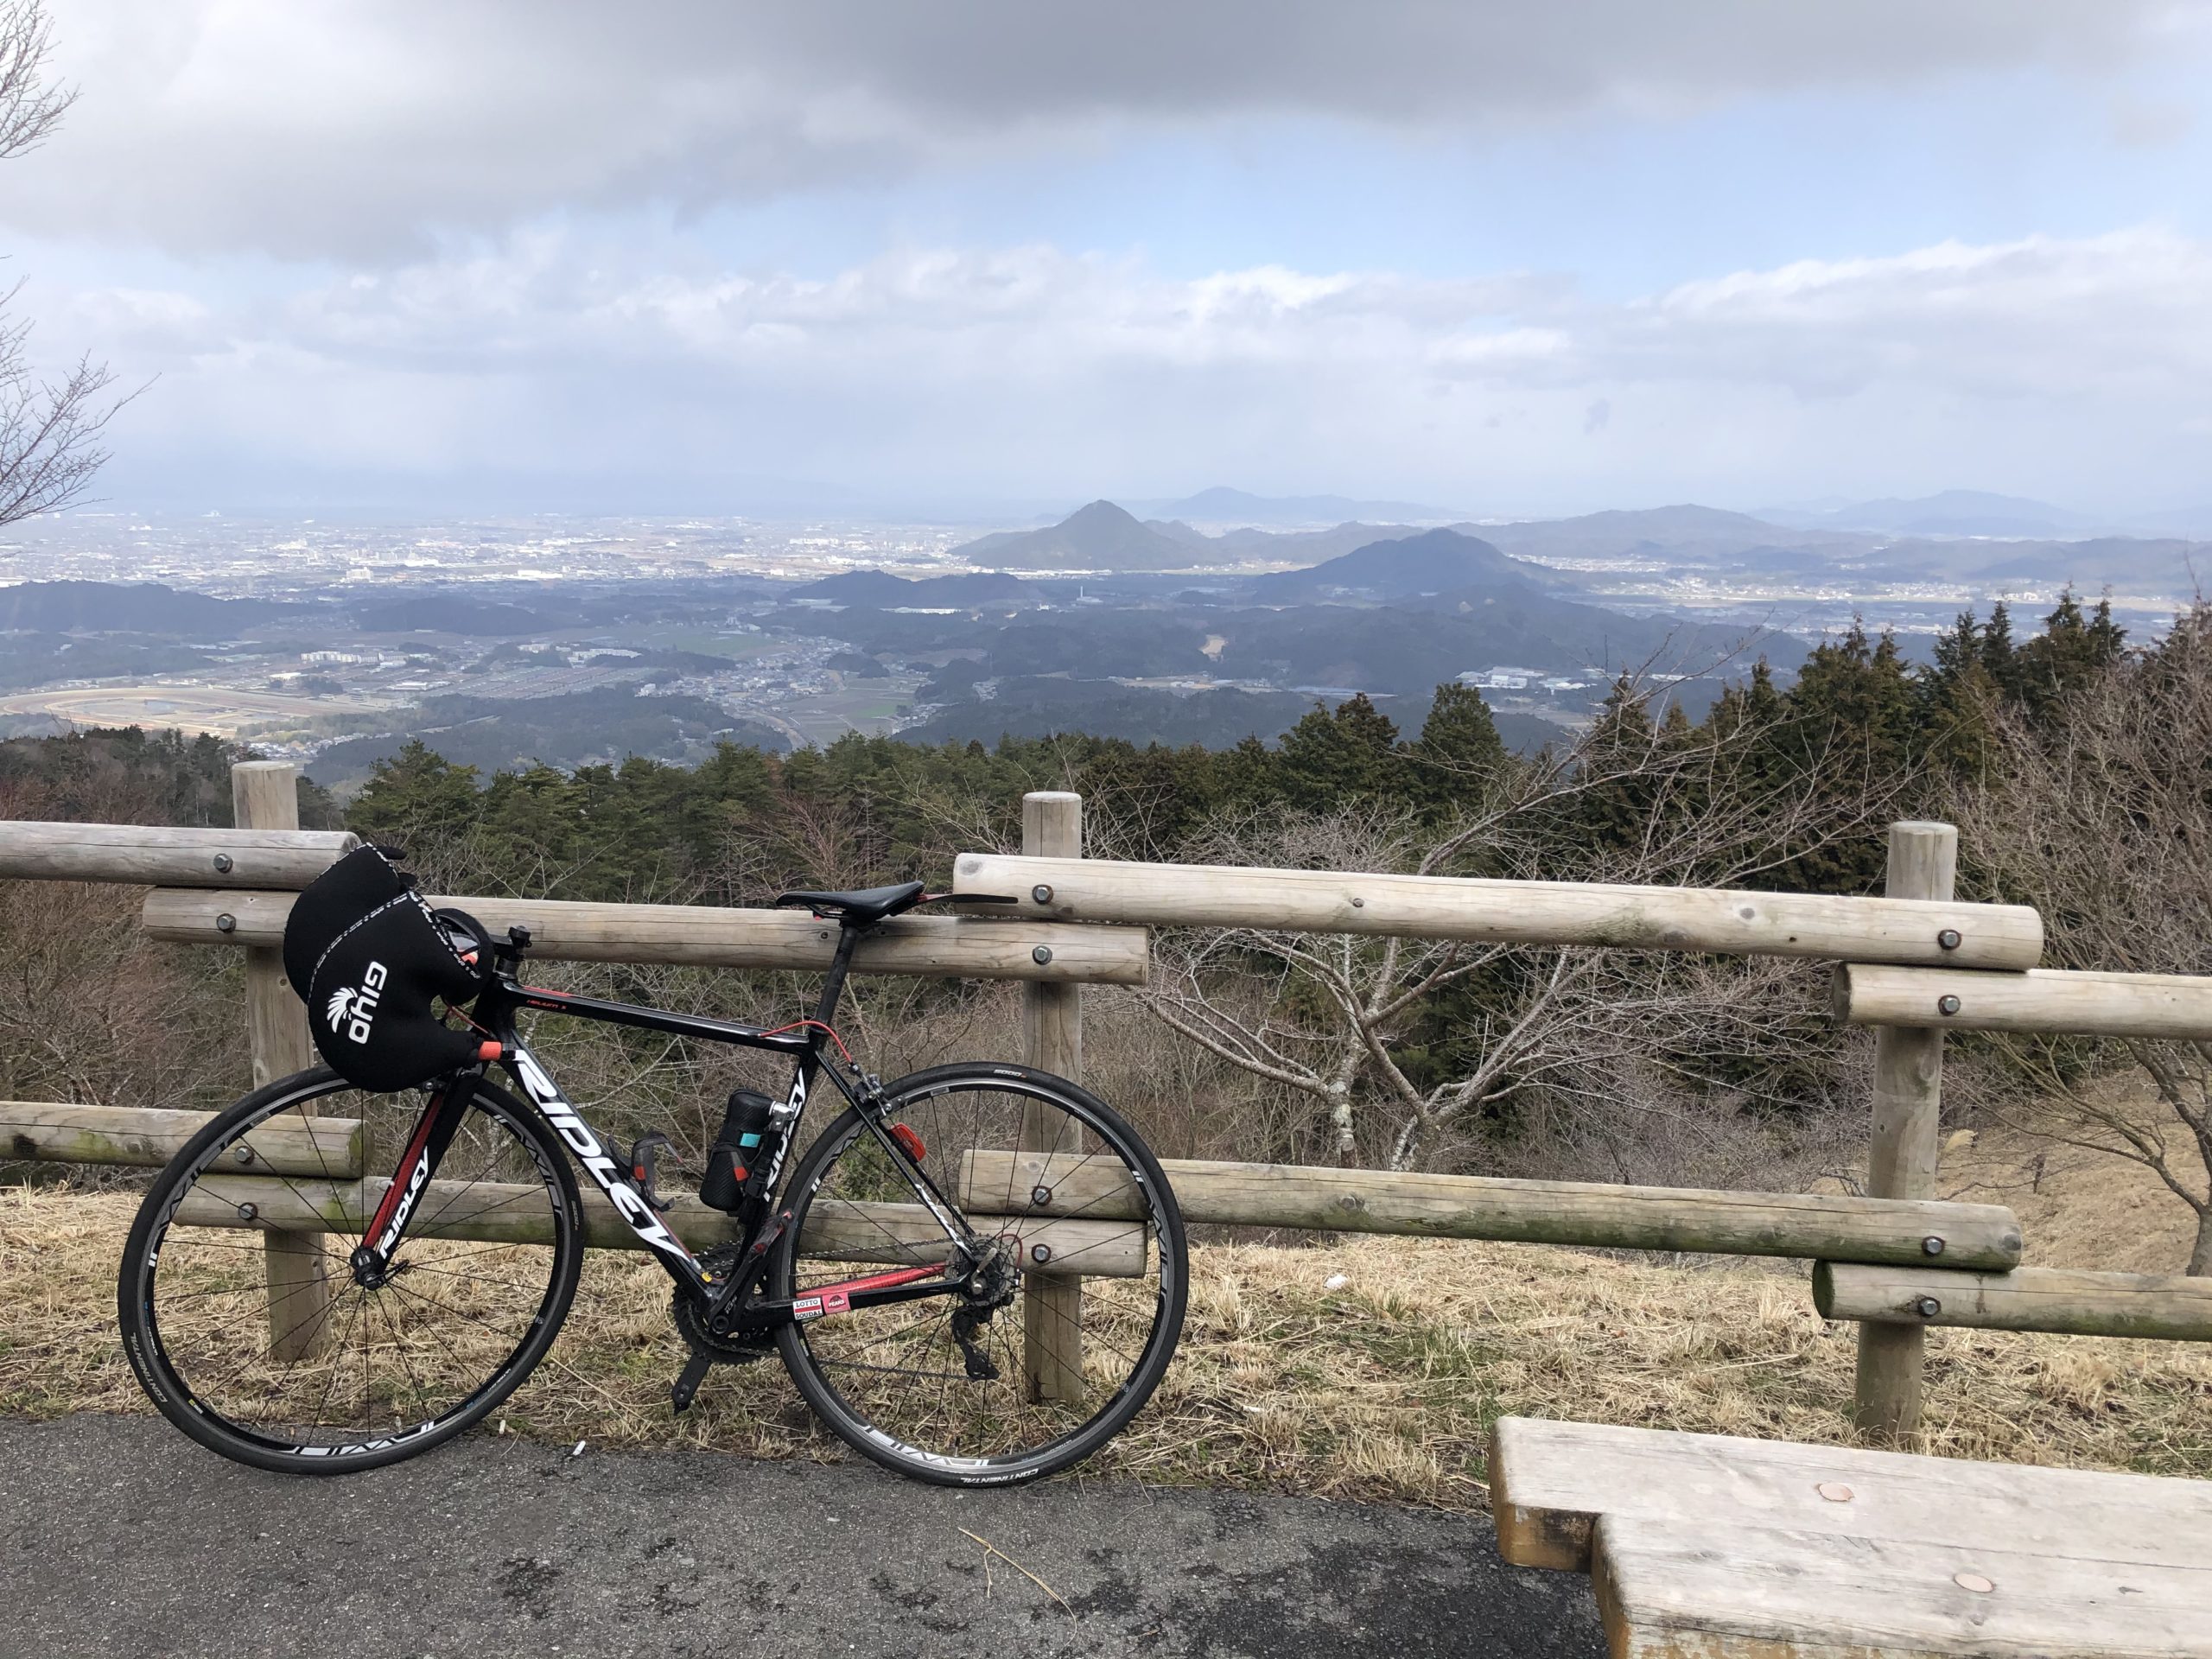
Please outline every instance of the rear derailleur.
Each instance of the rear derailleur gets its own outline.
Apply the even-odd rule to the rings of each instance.
[[[950,1332],[962,1352],[966,1376],[971,1382],[999,1381],[1001,1372],[978,1341],[982,1326],[989,1323],[995,1311],[1010,1302],[1019,1282],[1019,1244],[1000,1238],[974,1240],[960,1252],[968,1259],[960,1305],[950,1318]]]

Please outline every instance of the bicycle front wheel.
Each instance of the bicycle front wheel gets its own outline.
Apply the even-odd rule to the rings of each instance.
[[[860,1452],[904,1474],[936,1484],[982,1486],[1023,1483],[1066,1468],[1096,1451],[1142,1408],[1166,1372],[1182,1325],[1187,1292],[1187,1251],[1179,1210],[1155,1157],[1119,1114],[1076,1084],[1049,1074],[1010,1065],[968,1064],[934,1068],[889,1085],[882,1123],[992,1252],[972,1294],[856,1309],[836,1309],[779,1331],[779,1351],[796,1384],[823,1421]],[[791,1217],[770,1274],[773,1294],[798,1297],[885,1265],[946,1262],[953,1248],[857,1109],[836,1120],[801,1160],[784,1200]]]
[[[320,1067],[267,1084],[209,1122],[156,1179],[131,1229],[118,1276],[118,1313],[126,1353],[145,1392],[172,1422],[199,1443],[243,1463],[283,1471],[331,1473],[378,1466],[427,1450],[477,1423],[530,1373],[556,1335],[576,1288],[582,1252],[578,1191],[561,1146],[537,1113],[487,1083],[480,1083],[431,1182],[418,1196],[387,1273],[357,1277],[352,1255],[425,1109],[427,1092],[369,1095]]]

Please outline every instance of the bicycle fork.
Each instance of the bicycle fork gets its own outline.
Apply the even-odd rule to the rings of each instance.
[[[361,1243],[351,1254],[348,1263],[356,1282],[365,1288],[379,1288],[391,1276],[393,1257],[465,1116],[484,1072],[481,1065],[454,1075],[426,1102],[396,1172],[364,1228]]]

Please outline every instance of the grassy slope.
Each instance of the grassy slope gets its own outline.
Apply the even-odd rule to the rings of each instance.
[[[1308,1249],[1214,1245],[1198,1250],[1183,1354],[1154,1406],[1090,1469],[1103,1474],[1479,1509],[1486,1503],[1483,1437],[1496,1414],[1522,1413],[1815,1441],[1847,1442],[1854,1331],[1819,1320],[1795,1264],[1679,1265],[1533,1247],[1348,1237]],[[1932,1332],[1925,1449],[1940,1454],[2212,1477],[2212,1347],[2101,1339]],[[776,1457],[836,1458],[774,1364],[716,1371],[689,1418],[671,1421],[665,1392],[682,1357],[665,1319],[666,1281],[639,1257],[594,1253],[572,1320],[543,1373],[510,1402],[509,1430],[560,1439],[710,1446]],[[145,1410],[113,1338],[111,1269],[134,1201],[125,1195],[16,1187],[0,1190],[0,1409],[42,1414],[73,1409]],[[2063,1167],[2049,1154],[2040,1194],[2010,1192],[2036,1148],[1986,1135],[1952,1158],[1950,1183],[2020,1202],[2038,1260],[2107,1268],[2172,1268],[2187,1211],[2123,1166]],[[2113,1221],[2123,1216],[2131,1230],[2115,1246]]]

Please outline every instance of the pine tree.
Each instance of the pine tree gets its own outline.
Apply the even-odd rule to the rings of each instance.
[[[2100,601],[2094,620],[2085,616],[2070,587],[2063,592],[2057,605],[2047,619],[2044,632],[2019,648],[2017,695],[2031,718],[2044,719],[2120,658],[2124,632],[2112,622],[2108,596]]]
[[[376,763],[370,779],[347,810],[347,827],[371,842],[404,848],[419,859],[437,856],[450,858],[476,826],[482,812],[476,767],[451,765],[419,739],[410,739],[395,757]]]
[[[2012,633],[2008,606],[1999,600],[1993,604],[1991,613],[1976,642],[1976,658],[2001,696],[2018,701],[2021,692],[2021,666]]]
[[[1641,840],[1656,798],[1657,781],[1639,766],[1654,748],[1655,733],[1646,692],[1624,674],[1617,679],[1598,714],[1584,749],[1594,780],[1579,798],[1574,813],[1581,835],[1602,848],[1630,847]]]
[[[1478,798],[1508,760],[1490,709],[1477,689],[1453,682],[1446,682],[1437,686],[1429,711],[1411,753],[1417,766],[1424,805],[1440,809],[1458,801]]]
[[[1972,609],[1961,612],[1950,631],[1936,636],[1932,665],[1920,673],[1914,684],[1916,719],[1925,751],[1933,763],[1973,775],[1986,766],[1993,739],[1991,721],[2003,695],[1997,681],[1986,666]]]
[[[1404,781],[1396,726],[1362,692],[1339,704],[1333,712],[1318,704],[1284,735],[1277,763],[1284,796],[1291,805],[1311,810],[1327,810],[1351,798],[1385,797],[1399,791]]]

